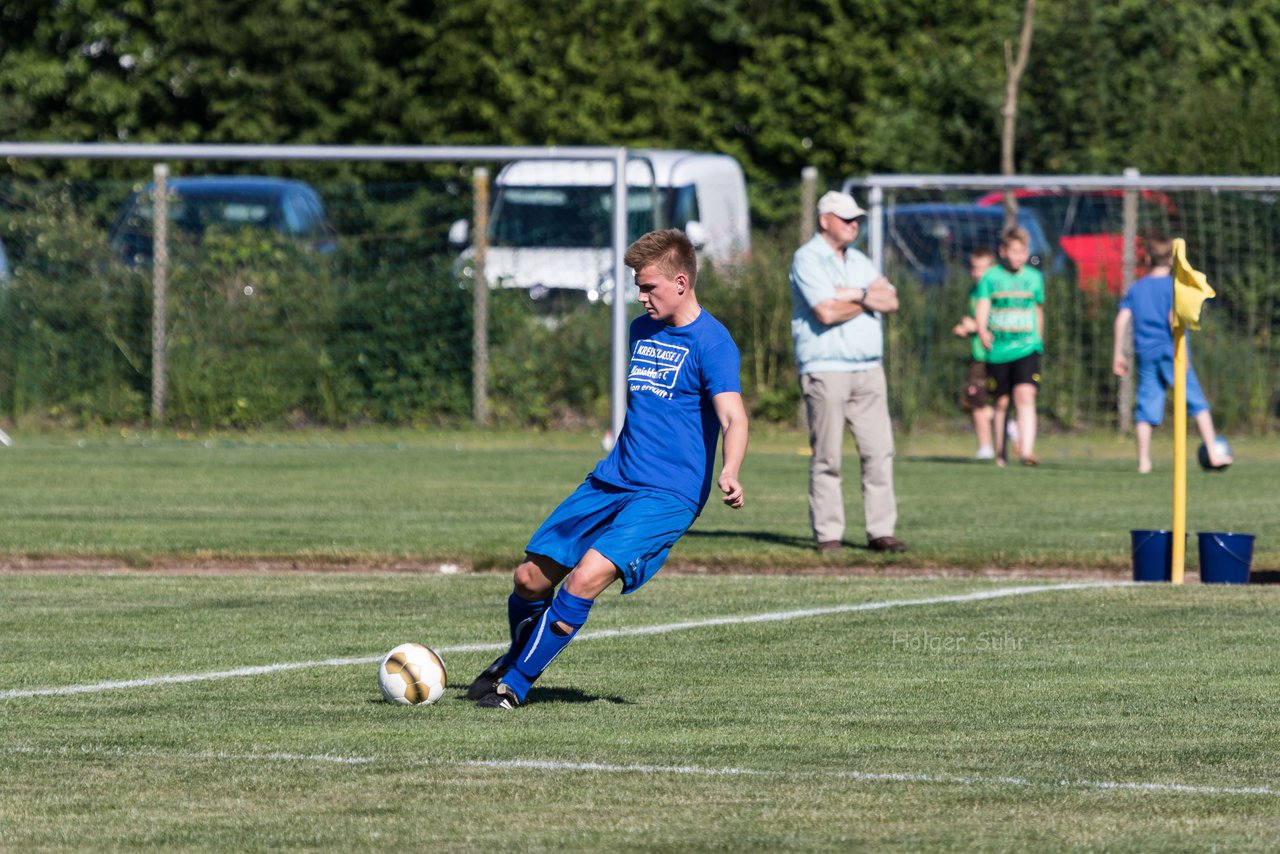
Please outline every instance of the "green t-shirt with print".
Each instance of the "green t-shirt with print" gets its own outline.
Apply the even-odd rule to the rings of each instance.
[[[1043,353],[1042,331],[1039,327],[1037,307],[1044,303],[1044,284],[1042,275],[1038,270],[1025,266],[1015,273],[998,264],[987,272],[977,285],[977,299],[990,299],[991,307],[987,325],[994,338],[992,348],[987,354],[987,362],[997,364],[1010,362],[1035,353]]]

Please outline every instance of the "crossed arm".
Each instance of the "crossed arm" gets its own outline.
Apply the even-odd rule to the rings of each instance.
[[[844,322],[866,312],[889,313],[897,311],[899,304],[896,292],[884,276],[879,276],[868,284],[867,288],[855,288],[837,287],[835,297],[821,302],[813,306],[814,314],[821,323],[829,326]]]

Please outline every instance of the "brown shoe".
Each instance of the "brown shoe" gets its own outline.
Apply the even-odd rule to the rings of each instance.
[[[1022,465],[1031,467],[1038,466],[1040,462],[1039,458],[1034,454],[1028,454],[1022,457]]]
[[[882,536],[869,541],[869,548],[873,551],[881,552],[900,553],[907,551],[907,547],[905,543],[892,536]]]
[[[840,551],[842,548],[842,542],[839,540],[830,540],[826,541],[822,541],[818,543],[818,551],[821,553],[832,553]]]

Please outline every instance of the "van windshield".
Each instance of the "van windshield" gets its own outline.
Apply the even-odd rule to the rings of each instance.
[[[498,247],[527,248],[582,248],[603,249],[611,246],[612,211],[612,187],[566,186],[562,187],[501,187],[493,210],[490,231],[491,245]],[[627,197],[627,218],[628,242],[633,241],[655,227],[653,192],[650,188],[629,187]],[[658,202],[666,211],[669,191],[661,188],[657,192]]]

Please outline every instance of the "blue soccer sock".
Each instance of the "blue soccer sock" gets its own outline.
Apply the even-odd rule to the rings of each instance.
[[[502,681],[523,701],[531,685],[570,642],[587,619],[594,600],[576,596],[570,593],[562,586],[549,607],[542,616],[522,651]],[[556,623],[562,623],[571,628],[567,633],[563,633]]]
[[[548,608],[552,601],[552,597],[530,601],[523,598],[513,592],[508,599],[508,614],[511,645],[503,659],[502,666],[508,669],[524,647],[524,643],[531,634],[541,616]]]

